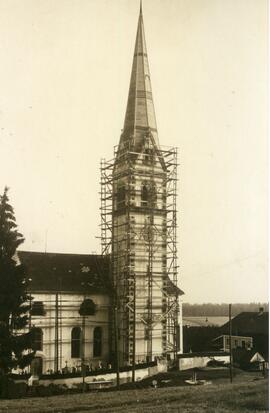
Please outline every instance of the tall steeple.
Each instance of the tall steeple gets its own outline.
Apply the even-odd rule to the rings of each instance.
[[[115,322],[117,334],[115,351],[119,354],[119,361],[121,365],[133,363],[133,380],[135,380],[135,361],[151,361],[155,358],[170,352],[176,353],[177,348],[176,335],[178,300],[178,293],[168,291],[168,285],[177,285],[176,234],[176,153],[175,149],[167,150],[159,146],[157,131],[143,21],[142,8],[140,10],[124,126],[115,158],[102,169],[102,197],[103,207],[102,220],[104,239],[103,246],[111,236],[112,276],[115,289],[115,304],[117,311]],[[107,231],[111,231],[108,238]]]
[[[148,59],[143,22],[142,6],[140,3],[140,11],[138,23],[135,47],[132,68],[127,106],[122,136],[120,141],[120,145],[133,137],[135,138],[135,145],[138,150],[142,144],[145,134],[150,132],[152,136],[154,145],[158,148],[158,141],[157,128],[152,93]]]

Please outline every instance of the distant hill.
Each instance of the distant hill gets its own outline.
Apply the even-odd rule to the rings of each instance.
[[[212,303],[196,304],[183,303],[183,317],[191,316],[195,317],[212,316],[228,316],[228,311],[229,306],[227,303],[217,304]],[[242,312],[255,312],[259,311],[259,308],[263,307],[264,311],[268,311],[269,307],[268,303],[236,303],[232,305],[232,316],[236,316],[238,314]]]

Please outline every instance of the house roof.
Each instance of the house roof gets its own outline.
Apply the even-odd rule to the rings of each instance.
[[[233,335],[231,336],[232,340],[235,339],[252,339],[252,337]],[[217,337],[212,340],[212,342],[222,339],[223,339],[223,337],[227,338],[231,337],[228,335],[221,335]]]
[[[239,314],[232,319],[232,334],[237,335],[241,335],[246,336],[244,335],[261,334],[268,334],[269,314],[268,312],[262,312],[243,312]],[[222,333],[228,334],[229,330],[229,321],[221,327]]]
[[[177,358],[179,359],[186,358],[203,357],[207,357],[224,356],[228,356],[229,354],[229,352],[219,351],[205,351],[201,352],[193,352],[187,353],[177,354]]]
[[[55,291],[59,290],[67,292],[92,292],[108,294],[112,292],[109,273],[109,259],[101,255],[54,253],[23,251],[18,251],[18,256],[21,263],[25,265],[27,272],[28,278],[31,279],[29,286],[31,291],[40,292]],[[180,289],[167,276],[165,286],[166,292],[170,295],[182,295],[185,293]]]
[[[106,257],[99,255],[76,254],[54,253],[35,252],[25,251],[18,251],[18,257],[22,264],[26,267],[28,276],[31,280],[29,286],[31,290],[36,292],[55,291],[60,290],[66,292],[92,292],[108,294],[110,290],[109,281],[109,261]]]
[[[264,362],[265,360],[262,355],[258,352],[256,352],[250,360],[251,363],[260,362]]]

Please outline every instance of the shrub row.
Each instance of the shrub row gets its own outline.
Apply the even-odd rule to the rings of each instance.
[[[51,384],[47,386],[42,385],[32,386],[28,386],[26,383],[22,382],[17,383],[9,379],[4,378],[0,380],[0,398],[5,399],[15,399],[29,397],[45,397],[67,393],[72,393],[81,392],[83,388],[83,383],[74,384],[72,389],[68,388],[65,384],[59,385]],[[85,383],[85,390],[88,390],[88,387]]]

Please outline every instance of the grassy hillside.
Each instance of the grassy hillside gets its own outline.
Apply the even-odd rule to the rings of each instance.
[[[145,388],[121,391],[93,392],[89,393],[60,396],[55,396],[48,398],[39,398],[16,400],[4,400],[0,402],[0,412],[17,413],[71,413],[75,412],[112,413],[124,412],[129,413],[223,413],[243,413],[268,412],[268,380],[262,378],[260,375],[244,373],[235,378],[235,383],[230,384],[227,378],[219,378],[214,384],[205,386],[175,386],[156,389],[149,387],[149,382]],[[168,373],[167,380],[173,377]]]

